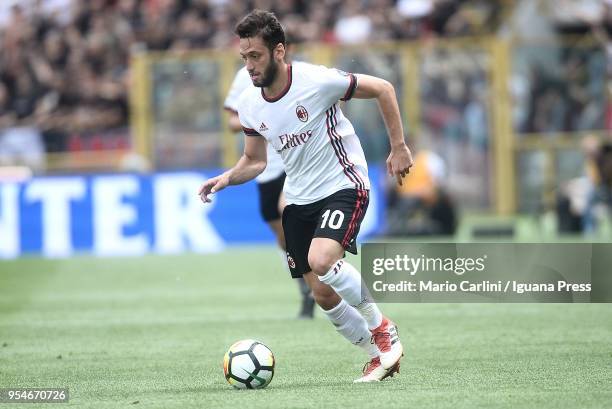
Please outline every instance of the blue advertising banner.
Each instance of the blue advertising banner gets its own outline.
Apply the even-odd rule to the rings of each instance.
[[[42,255],[48,257],[67,257],[77,253],[90,253],[102,256],[135,256],[147,253],[216,252],[228,245],[252,243],[274,243],[274,238],[259,215],[256,186],[254,182],[228,188],[213,196],[213,203],[204,205],[196,194],[200,185],[207,177],[216,175],[223,170],[209,170],[141,175],[133,174],[110,174],[81,176],[37,177],[24,182],[0,184],[0,258],[14,258],[24,254]],[[381,224],[384,199],[378,181],[383,176],[377,167],[370,170],[372,186],[370,206],[363,223],[360,238],[375,232]]]

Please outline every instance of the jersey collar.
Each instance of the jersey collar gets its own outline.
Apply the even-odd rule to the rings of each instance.
[[[264,92],[264,88],[262,86],[261,90],[261,94],[264,100],[271,103],[279,100],[288,93],[289,90],[292,84],[292,66],[293,65],[289,64],[287,66],[288,80],[286,85],[284,89],[277,95],[273,97],[267,97]]]

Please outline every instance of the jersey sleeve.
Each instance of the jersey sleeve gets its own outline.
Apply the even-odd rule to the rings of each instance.
[[[248,73],[245,69],[241,69],[236,73],[224,102],[224,108],[229,111],[238,112],[238,104],[240,96],[247,87],[252,85]]]
[[[353,96],[357,85],[357,79],[354,74],[345,72],[339,69],[322,67],[323,69],[319,78],[321,87],[325,94],[327,94],[335,101],[339,100],[346,101],[350,100]]]
[[[243,131],[246,136],[263,137],[255,128],[250,119],[248,101],[248,91],[244,90],[237,98],[236,111],[238,114],[239,120]]]
[[[242,120],[241,122],[242,128],[244,133],[246,136],[263,137],[262,135],[258,133],[255,129],[251,128],[248,127],[242,124]]]

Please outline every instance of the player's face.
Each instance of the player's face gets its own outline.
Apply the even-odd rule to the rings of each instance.
[[[282,45],[276,46],[278,47],[271,52],[259,36],[257,37],[240,39],[240,53],[246,65],[247,70],[255,87],[267,87],[271,85],[276,78],[278,71],[278,63],[275,58],[281,57],[281,50],[284,57],[284,49]]]

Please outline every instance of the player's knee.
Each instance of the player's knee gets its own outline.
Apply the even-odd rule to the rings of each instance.
[[[334,255],[326,253],[321,253],[310,251],[308,257],[308,262],[313,272],[319,276],[324,275],[328,272],[332,265],[337,261],[337,257]]]

